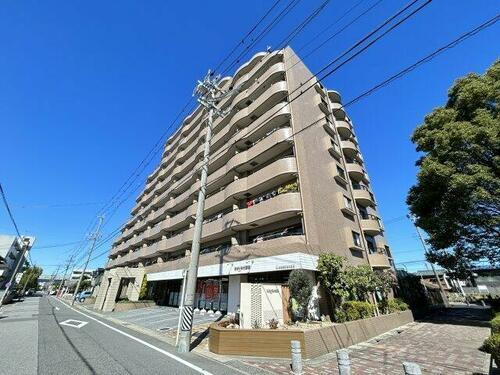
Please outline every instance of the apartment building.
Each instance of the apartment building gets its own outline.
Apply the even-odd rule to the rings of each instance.
[[[5,289],[7,284],[12,277],[12,275],[22,255],[23,245],[21,241],[17,236],[5,235],[0,235],[0,290]],[[34,242],[35,238],[33,237],[25,237],[27,245],[29,246],[27,251],[29,251]],[[23,272],[22,265],[18,270],[18,274]]]
[[[83,269],[74,269],[71,274],[70,276],[70,280],[75,281],[75,280],[78,281],[82,275]],[[92,279],[93,277],[94,270],[90,269],[86,269],[84,275],[84,279]]]
[[[280,51],[258,53],[236,71],[233,77],[224,77],[219,84],[224,89],[240,88],[239,93],[220,102],[219,107],[230,111],[228,115],[214,119],[197,289],[196,307],[234,312],[240,304],[240,283],[245,282],[269,282],[284,283],[292,269],[307,269],[313,279],[319,253],[330,252],[344,256],[353,264],[370,264],[373,268],[386,269],[392,268],[392,260],[365,165],[351,119],[343,109],[339,93],[324,88],[288,46]],[[180,128],[167,140],[160,164],[149,177],[123,230],[112,247],[95,307],[110,311],[126,286],[127,298],[137,298],[144,274],[149,282],[148,297],[160,304],[179,306],[183,276],[189,264],[205,135],[206,131],[205,112],[201,106],[185,118]]]

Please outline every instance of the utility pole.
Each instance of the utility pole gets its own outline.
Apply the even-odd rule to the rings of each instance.
[[[90,236],[90,240],[93,240],[91,248],[88,253],[87,259],[84,266],[83,270],[81,274],[75,290],[73,296],[73,297],[71,305],[73,306],[74,304],[83,278],[87,267],[94,249],[97,240],[100,236],[100,229],[104,218],[103,216],[99,216],[98,221],[99,219],[98,224],[95,233],[94,233]]]
[[[47,291],[52,288],[52,286],[54,283],[58,273],[61,266],[59,264],[56,270],[51,277],[51,279],[47,288]]]
[[[212,72],[209,70],[203,81],[199,81],[193,93],[193,96],[198,96],[198,102],[208,110],[207,125],[207,130],[205,138],[204,153],[203,162],[201,167],[200,188],[198,194],[197,209],[191,250],[190,254],[191,258],[187,276],[186,289],[182,312],[181,329],[178,344],[178,352],[182,353],[186,353],[190,351],[194,304],[198,269],[201,236],[204,217],[205,197],[209,163],[212,126],[214,116],[223,116],[227,115],[216,106],[224,98],[230,96],[239,91],[238,88],[228,91],[222,90],[218,85],[221,77],[218,75],[214,77]]]
[[[59,297],[61,291],[64,285],[69,267],[70,267],[74,257],[76,256],[76,253],[72,254],[74,255],[71,255],[66,265],[66,266],[63,278],[62,279],[56,294],[56,297]]]
[[[429,262],[431,266],[433,272],[438,284],[440,291],[442,295],[443,301],[445,307],[449,307],[449,302],[441,282],[438,274],[432,262]],[[416,231],[421,243],[424,250],[425,255],[427,256],[428,252],[427,247],[419,229],[416,223],[414,216],[410,215],[407,215],[407,216],[413,224],[416,230]]]
[[[4,293],[0,299],[0,309],[2,306],[4,301],[10,290],[20,267],[25,261],[25,256],[28,249],[32,247],[34,243],[30,243],[30,239],[26,237],[19,237],[22,244],[22,253],[18,261],[9,281],[6,285],[7,285],[5,290]]]

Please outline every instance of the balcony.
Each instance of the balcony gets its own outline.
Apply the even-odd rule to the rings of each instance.
[[[225,185],[233,179],[229,172],[234,171],[240,173],[249,171],[253,169],[257,166],[269,160],[290,148],[289,140],[291,140],[292,129],[289,127],[277,130],[249,149],[233,156],[224,166],[213,172],[208,177],[208,185],[211,191],[218,189]]]
[[[354,158],[357,156],[359,151],[356,143],[355,143],[351,140],[342,140],[341,143],[342,148],[344,153],[347,157]]]
[[[334,103],[341,103],[341,95],[336,91],[332,90],[328,90],[328,96],[331,102]]]
[[[244,178],[235,180],[228,185],[223,190],[216,193],[207,198],[205,206],[205,215],[210,215],[221,210],[229,204],[245,198],[247,194],[256,195],[288,181],[289,181],[296,175],[297,171],[296,162],[294,157],[287,157],[274,162]]]
[[[267,225],[272,223],[294,217],[302,210],[300,197],[300,193],[291,193],[285,193],[247,208],[233,211],[226,214],[210,222],[206,223],[203,227],[202,242],[207,242],[228,236],[236,230],[242,230],[254,228]],[[170,253],[190,246],[193,236],[193,228],[189,228],[183,232],[177,234],[169,238],[158,241],[146,247],[142,247],[140,250],[126,255],[120,258],[120,264],[136,261],[139,259],[156,256],[162,253]]]
[[[378,235],[382,232],[382,228],[380,222],[380,220],[377,216],[369,214],[361,214],[361,226],[364,232],[370,236],[374,236]]]
[[[331,103],[332,112],[336,120],[346,120],[346,113],[343,107],[340,103]]]
[[[300,197],[300,193],[297,192],[293,193],[285,193],[260,202],[246,208],[232,211],[215,220],[204,225],[203,229],[202,240],[204,242],[215,240],[219,238],[225,237],[236,231],[246,230],[266,225],[294,217],[302,210]]]
[[[354,198],[355,199],[357,203],[364,207],[371,206],[375,205],[373,194],[370,192],[368,187],[362,184],[354,184],[352,185]]]
[[[368,255],[370,264],[373,268],[391,268],[390,258],[387,255],[384,248],[377,248],[374,252],[370,251]]]
[[[343,139],[347,139],[351,137],[353,134],[353,130],[352,126],[348,121],[344,120],[336,120],[336,127],[339,134]]]
[[[241,260],[247,260],[257,257],[268,256],[270,252],[274,254],[281,254],[292,251],[307,253],[309,251],[306,246],[305,236],[302,234],[294,233],[292,228],[285,228],[275,233],[267,233],[255,238],[255,242],[245,245],[237,245],[229,246],[222,244],[208,249],[213,251],[200,255],[200,266],[218,264],[221,262],[221,255],[223,263]],[[170,261],[170,260],[160,265],[153,265],[148,268],[147,272],[167,271],[185,269],[189,261],[188,257],[184,257]]]
[[[347,171],[350,177],[355,181],[368,180],[364,170],[362,166],[357,162],[355,161],[351,161],[353,162],[348,162],[346,163]]]

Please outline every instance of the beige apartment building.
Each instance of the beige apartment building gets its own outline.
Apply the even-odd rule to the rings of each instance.
[[[308,269],[313,278],[319,253],[330,252],[344,256],[353,264],[369,264],[376,269],[389,269],[393,265],[390,251],[384,237],[384,231],[352,121],[342,107],[339,93],[324,88],[289,47],[279,51],[258,53],[236,71],[233,77],[224,77],[219,84],[224,89],[240,88],[239,93],[222,101],[219,106],[230,110],[229,114],[214,121],[198,280],[196,307],[235,312],[240,304],[240,283],[245,282],[266,282],[285,283],[291,269]],[[128,221],[112,247],[96,306],[111,311],[117,298],[136,299],[144,274],[149,282],[148,297],[163,305],[179,306],[184,271],[189,264],[206,127],[205,110],[199,106],[185,119],[180,127],[167,141],[160,164],[148,178]],[[313,88],[303,91],[313,83]]]

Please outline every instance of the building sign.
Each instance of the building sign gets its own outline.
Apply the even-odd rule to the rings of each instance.
[[[314,255],[302,253],[292,253],[281,255],[257,258],[250,260],[239,261],[203,266],[199,267],[198,272],[198,278],[256,273],[282,271],[297,269],[312,270],[316,270],[317,266],[318,257]],[[147,280],[151,281],[183,279],[183,269],[166,271],[147,274]]]

